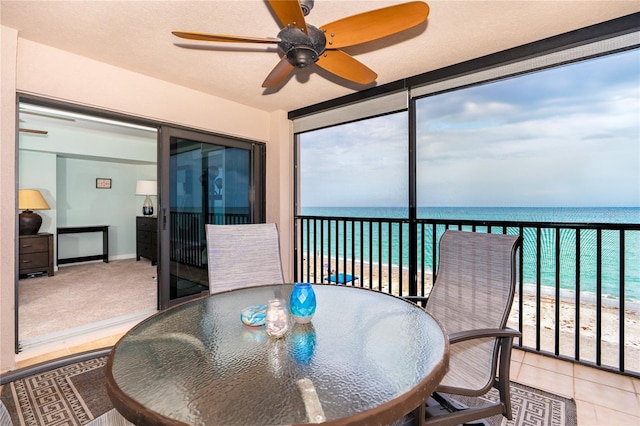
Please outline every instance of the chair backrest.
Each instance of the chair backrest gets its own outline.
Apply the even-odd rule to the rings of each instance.
[[[276,225],[272,223],[266,224],[218,225],[206,225],[209,285],[211,295],[212,294],[233,289],[259,285],[278,284],[284,282],[280,253],[278,231]]]
[[[0,426],[12,426],[13,424],[9,413],[6,407],[2,401],[0,401]]]
[[[136,426],[128,421],[114,408],[113,408],[86,424],[86,426]]]
[[[518,235],[492,234],[447,230],[440,239],[438,270],[432,290],[429,295],[426,307],[427,312],[437,318],[449,334],[470,330],[487,329],[503,329],[506,325],[514,298],[516,278],[516,250],[521,240]],[[457,371],[470,368],[450,365],[450,371],[441,382],[449,386],[460,387],[469,386],[476,389],[483,389],[492,382],[496,364],[498,347],[495,339],[489,338],[460,343],[452,346],[452,350],[465,355],[456,357],[456,361],[464,358],[475,365],[476,372],[469,372],[468,376],[477,375],[470,380],[471,384],[455,383]]]

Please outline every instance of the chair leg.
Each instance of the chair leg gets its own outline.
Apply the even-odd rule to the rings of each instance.
[[[413,420],[414,418],[413,425],[416,426],[423,426],[425,425],[426,415],[426,407],[424,403],[419,405],[413,412]]]
[[[505,337],[501,339],[499,369],[499,379],[497,383],[497,387],[499,391],[501,403],[503,404],[503,416],[512,421],[512,410],[510,394],[510,368],[513,339],[512,337]]]
[[[487,406],[479,407],[469,407],[451,412],[447,409],[441,406],[441,408],[427,406],[427,412],[429,416],[426,420],[425,425],[442,426],[454,426],[462,424],[467,424],[471,425],[478,424],[487,424],[484,419],[496,415],[500,415],[502,410],[501,404],[496,403]]]
[[[475,407],[467,407],[454,399],[435,391],[427,401],[426,410],[427,417],[425,425],[450,426],[462,424],[487,424],[485,419],[497,415],[501,415],[512,421],[512,411],[510,393],[510,368],[513,337],[500,337],[499,342],[498,378],[494,381],[493,385],[499,392],[500,401],[486,405]]]

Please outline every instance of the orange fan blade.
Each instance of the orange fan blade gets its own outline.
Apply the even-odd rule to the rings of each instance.
[[[373,82],[377,77],[376,73],[354,58],[340,50],[326,50],[318,60],[316,64],[322,68],[345,79],[361,84],[367,84]]]
[[[49,131],[32,129],[24,128],[19,128],[19,131],[22,132],[38,134],[47,135]]]
[[[222,34],[211,34],[195,32],[190,32],[174,31],[171,33],[180,38],[216,42],[233,42],[256,43],[279,43],[281,40],[277,38],[263,38],[244,36],[238,36]]]
[[[429,6],[423,2],[416,1],[379,9],[341,19],[320,27],[321,31],[326,31],[325,35],[327,39],[327,49],[337,49],[371,41],[400,32],[420,24],[426,20],[429,13]]]
[[[299,0],[269,0],[268,2],[280,21],[282,28],[289,26],[300,28],[306,35],[308,32],[304,16]]]
[[[262,87],[266,88],[270,88],[276,86],[282,82],[292,71],[294,67],[287,59],[285,55],[281,60],[274,68],[266,78],[262,84]]]

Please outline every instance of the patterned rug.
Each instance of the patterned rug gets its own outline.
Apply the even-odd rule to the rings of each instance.
[[[104,368],[108,357],[104,356],[70,364],[5,384],[2,388],[0,397],[10,413],[14,426],[77,426],[85,424],[112,408],[106,392]]]
[[[107,360],[106,356],[96,358],[71,364],[9,383],[3,386],[0,397],[10,413],[14,426],[77,426],[85,424],[112,408],[106,392],[104,369]],[[577,425],[575,401],[520,384],[512,382],[512,405],[514,418],[511,422],[498,415],[487,419],[487,423],[492,426],[536,426],[573,426]],[[491,401],[498,401],[497,391],[493,390],[482,398]],[[465,404],[472,405],[483,402],[479,399],[459,400]]]
[[[574,400],[566,398],[518,383],[511,382],[511,397],[513,416],[513,420],[508,420],[501,415],[495,416],[485,419],[486,423],[491,426],[546,426],[550,425],[567,426],[577,426],[577,420],[576,406]],[[496,402],[500,400],[497,389],[493,389],[480,398],[455,398],[460,402],[468,406],[482,405],[483,402]]]

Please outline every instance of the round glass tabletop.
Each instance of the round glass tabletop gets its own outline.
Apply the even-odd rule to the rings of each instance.
[[[141,424],[243,425],[264,424],[300,424],[322,420],[330,424],[335,421],[375,419],[383,423],[393,421],[416,407],[429,396],[447,370],[448,343],[439,324],[419,307],[402,299],[382,293],[355,287],[313,284],[318,306],[310,323],[302,324],[292,323],[286,335],[280,339],[267,336],[264,326],[246,326],[241,320],[241,312],[248,307],[267,303],[270,299],[281,298],[288,302],[293,286],[287,284],[246,288],[218,294],[181,305],[155,315],[132,329],[114,347],[107,365],[107,387],[114,406],[131,421]]]

